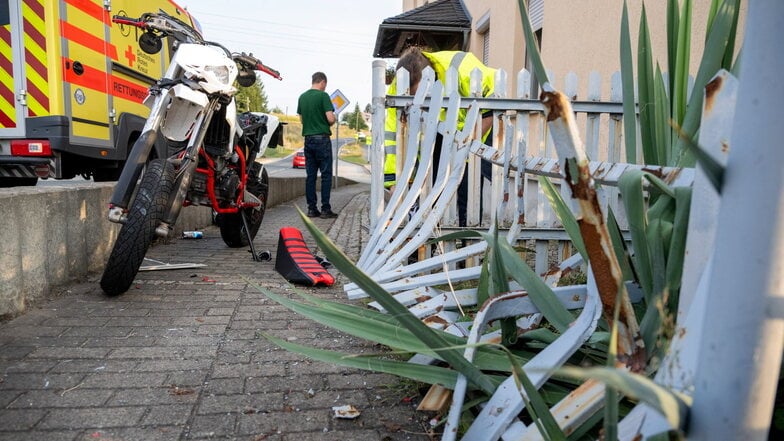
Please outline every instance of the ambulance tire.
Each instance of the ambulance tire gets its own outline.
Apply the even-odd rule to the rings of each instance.
[[[255,169],[250,171],[247,186],[248,191],[262,201],[261,206],[257,208],[247,208],[250,237],[255,238],[262,222],[265,213],[268,195],[269,185],[268,175],[266,169],[262,169],[261,177],[256,177]],[[244,247],[249,245],[240,213],[235,213],[231,214],[218,214],[216,217],[216,222],[220,229],[221,236],[224,242],[228,247],[235,248]]]
[[[146,253],[156,236],[155,231],[168,207],[170,196],[174,188],[175,178],[175,171],[172,164],[163,159],[155,159],[148,164],[131,205],[126,222],[122,225],[111,254],[107,262],[100,284],[103,291],[110,296],[116,296],[125,292],[129,289],[142,263]]]

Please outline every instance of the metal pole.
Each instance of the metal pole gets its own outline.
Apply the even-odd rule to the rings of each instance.
[[[772,45],[784,40],[784,3],[780,0],[758,0],[749,2],[737,104],[718,221],[713,270],[709,282],[710,297],[706,309],[696,375],[689,439],[702,440],[766,440],[773,410],[784,341],[784,318],[778,305],[784,300],[784,171],[784,149],[780,146],[784,135],[780,106],[784,99],[784,84],[781,80],[784,60]]]
[[[337,189],[338,185],[338,164],[339,158],[338,160],[339,146],[339,128],[340,124],[339,113],[336,113],[335,117],[336,117],[335,147],[333,156],[334,156],[333,160],[334,164],[333,185],[333,189]]]
[[[371,186],[369,219],[371,229],[375,226],[384,211],[383,186],[384,144],[384,136],[386,111],[385,106],[386,84],[385,85],[386,62],[382,60],[374,60],[372,64],[372,103],[371,107],[372,119],[372,126],[371,133],[372,143],[370,147],[369,157],[371,177]]]

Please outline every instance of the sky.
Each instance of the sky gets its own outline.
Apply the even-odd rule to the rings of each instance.
[[[265,74],[261,74],[270,109],[277,107],[289,114],[295,114],[298,96],[311,87],[311,75],[318,70],[324,72],[328,78],[326,92],[331,94],[338,88],[350,102],[345,111],[353,111],[356,103],[363,110],[371,101],[372,56],[379,24],[386,18],[402,13],[402,0],[287,0],[282,1],[260,0],[174,0],[179,5],[187,9],[200,23],[206,40],[219,42],[234,52],[251,52],[266,65],[279,71],[284,80],[279,81]]]

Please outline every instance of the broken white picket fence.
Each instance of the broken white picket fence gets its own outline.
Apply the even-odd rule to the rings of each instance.
[[[402,175],[406,179],[411,175],[413,186],[399,186],[390,199],[390,204],[380,218],[387,228],[380,228],[376,222],[371,241],[376,248],[367,247],[359,266],[376,277],[405,304],[412,305],[412,310],[432,325],[465,334],[467,326],[454,323],[459,315],[445,311],[476,303],[476,290],[469,289],[451,293],[440,292],[431,287],[438,280],[454,281],[478,278],[475,267],[448,271],[449,265],[467,256],[464,250],[455,250],[412,265],[404,265],[404,258],[437,232],[437,227],[454,195],[468,157],[482,155],[491,159],[520,190],[525,190],[525,173],[538,171],[525,165],[533,159],[525,157],[525,142],[518,139],[518,155],[504,154],[501,162],[499,150],[487,148],[471,135],[470,128],[477,123],[478,103],[471,101],[465,127],[460,133],[455,131],[456,110],[463,100],[454,92],[448,95],[448,110],[445,122],[439,122],[435,108],[441,108],[441,84],[433,81],[432,71],[423,74],[423,83],[408,109],[412,142],[417,142],[421,128],[422,150],[417,168],[411,166],[414,160],[406,161]],[[592,333],[601,310],[593,278],[589,275],[589,286],[571,287],[571,304],[564,298],[567,307],[583,309],[574,326],[526,366],[536,385],[541,386],[547,378],[542,369],[557,366],[572,354]],[[522,407],[520,392],[510,379],[499,390],[482,412],[463,439],[535,438],[538,430],[515,420]],[[565,428],[574,427],[600,408],[603,397],[603,385],[589,381],[554,407],[556,417]],[[478,313],[468,341],[478,341],[487,322],[507,315],[537,314],[532,304],[524,305],[526,297],[521,290],[492,300]],[[639,406],[621,425],[629,439],[642,430],[650,434],[667,424],[643,406]],[[441,132],[445,139],[439,172],[430,192],[421,191],[428,185],[431,162],[426,153],[431,151],[436,131]],[[605,167],[592,163],[589,171],[604,185],[615,183],[622,172],[635,166],[624,164],[609,164]],[[694,286],[704,273],[705,253],[696,252],[696,248],[709,249],[703,241],[697,248],[690,240],[695,257],[686,261],[693,269],[684,278],[684,286]],[[465,387],[465,378],[460,377],[444,439],[452,439]],[[660,169],[661,176],[675,185],[691,185],[694,170]],[[519,241],[525,217],[517,217],[506,231],[509,242]],[[676,379],[682,383],[683,371],[673,373],[671,365],[667,373],[660,373],[656,380]],[[681,301],[679,316],[685,316],[692,298],[686,294]],[[440,267],[448,270],[441,273],[427,275],[412,283],[417,272],[436,270]],[[500,220],[509,199],[505,197],[494,213]],[[484,245],[480,243],[467,248],[475,255],[484,251]],[[552,164],[547,173],[552,177],[561,168]],[[433,95],[426,104],[424,90],[432,89]],[[705,184],[699,182],[695,190],[702,194]],[[706,128],[716,118],[706,115]],[[569,259],[565,265],[579,264],[578,259]],[[384,250],[388,243],[398,254]],[[547,163],[545,159],[535,158],[536,164]],[[473,351],[470,347],[465,354],[470,360]],[[515,305],[498,306],[515,299]],[[710,210],[704,210],[703,216],[711,217]],[[681,390],[684,384],[669,384]],[[609,175],[605,171],[614,169],[617,174]],[[503,185],[508,196],[509,181]],[[512,116],[506,110],[501,119]],[[684,326],[696,326],[691,319]],[[416,289],[405,290],[413,285],[419,284]],[[674,347],[684,344],[676,339]],[[699,317],[699,311],[689,315]]]

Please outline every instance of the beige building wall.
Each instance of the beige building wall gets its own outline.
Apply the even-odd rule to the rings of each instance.
[[[623,5],[623,0],[544,0],[544,14],[541,52],[546,68],[554,73],[552,80],[557,88],[563,87],[563,80],[567,72],[573,71],[580,77],[580,87],[577,99],[584,99],[587,92],[587,79],[591,71],[597,71],[603,79],[602,95],[605,99],[610,97],[610,78],[613,72],[620,70],[620,30]],[[476,29],[477,24],[489,19],[490,45],[488,63],[491,67],[502,68],[509,74],[508,94],[514,96],[516,92],[516,75],[525,65],[525,48],[518,2],[510,0],[463,0],[471,16],[473,23],[469,50],[482,60],[483,48],[482,37]],[[660,63],[662,71],[667,71],[666,36],[666,0],[652,0],[645,3],[655,59]],[[704,45],[704,39],[711,0],[694,0],[693,7],[690,73],[696,75]],[[637,41],[642,5],[641,1],[629,1],[628,5],[633,56],[636,64]],[[424,5],[427,0],[402,0],[403,12]],[[747,7],[745,1],[742,5],[740,29],[742,29]],[[736,49],[740,47],[740,39],[736,44]]]

